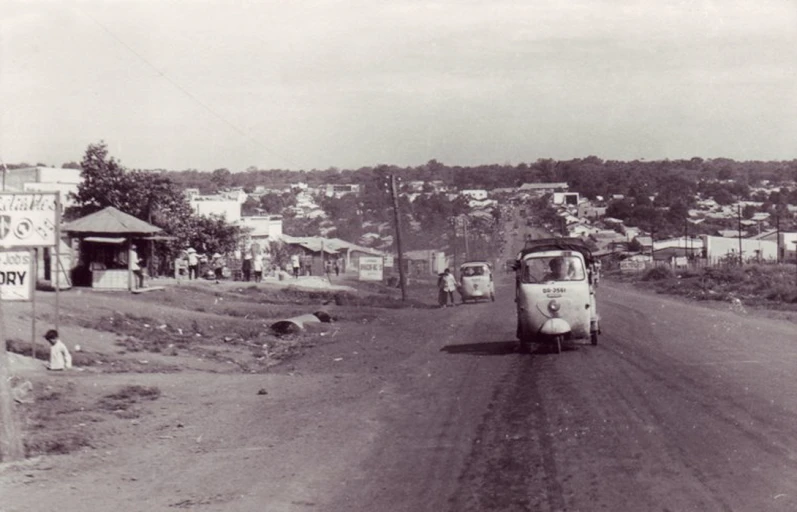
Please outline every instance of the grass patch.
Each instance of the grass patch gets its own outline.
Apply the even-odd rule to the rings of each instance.
[[[160,389],[156,387],[143,386],[137,385],[129,385],[119,389],[117,392],[103,396],[97,404],[100,409],[112,411],[123,411],[128,410],[135,405],[147,400],[155,400],[160,397],[161,393]]]
[[[24,444],[25,452],[27,457],[32,457],[42,455],[56,455],[67,454],[83,448],[93,448],[91,436],[87,433],[82,431],[73,431],[71,432],[61,432],[55,435],[46,433],[42,433],[36,434],[26,437]]]
[[[710,268],[673,272],[669,268],[663,267],[651,269],[637,279],[653,284],[654,289],[661,293],[683,296],[698,300],[728,301],[737,298],[747,305],[757,305],[780,309],[797,309],[797,282],[793,265],[772,265],[752,264],[753,265]]]

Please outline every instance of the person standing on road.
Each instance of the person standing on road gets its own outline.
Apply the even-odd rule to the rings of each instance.
[[[136,284],[135,282],[137,288],[143,288],[143,284],[144,280],[143,271],[141,267],[142,261],[139,257],[137,251],[136,245],[131,245],[129,256],[130,268],[136,279]]]
[[[298,278],[299,276],[301,265],[300,259],[298,254],[292,254],[290,260],[294,278]]]
[[[260,283],[262,279],[263,273],[263,255],[259,254],[256,254],[253,259],[254,278],[256,283]]]
[[[222,255],[218,253],[214,253],[212,257],[212,266],[214,270],[215,279],[217,283],[223,278],[223,273],[224,261]]]
[[[451,274],[450,269],[446,268],[439,280],[439,286],[442,293],[440,299],[442,307],[447,307],[450,301],[451,306],[455,306],[454,292],[456,291],[457,287],[456,278]]]
[[[243,258],[242,265],[242,275],[243,281],[249,282],[251,278],[253,258],[251,252],[247,251]]]
[[[59,371],[71,368],[72,366],[72,360],[71,355],[65,344],[60,340],[58,332],[54,329],[49,329],[44,336],[51,346],[50,351],[50,360],[47,366],[48,369],[54,371]]]
[[[189,280],[198,278],[198,269],[199,259],[195,249],[189,247],[186,252],[187,252],[188,268],[188,276]]]

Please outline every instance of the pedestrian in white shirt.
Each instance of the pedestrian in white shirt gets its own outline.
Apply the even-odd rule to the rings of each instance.
[[[262,281],[263,273],[263,256],[260,254],[255,254],[253,261],[253,266],[254,272],[255,282],[258,283]]]
[[[65,344],[60,340],[58,332],[56,330],[52,329],[47,331],[44,337],[51,344],[50,353],[50,360],[48,368],[49,370],[58,371],[68,369],[72,367],[72,360],[71,355]]]
[[[440,292],[440,305],[443,307],[447,307],[450,300],[451,306],[455,306],[454,292],[457,290],[457,280],[447,267],[439,278],[438,285]]]

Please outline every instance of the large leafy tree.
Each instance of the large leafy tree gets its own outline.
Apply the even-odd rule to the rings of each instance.
[[[113,206],[122,211],[129,212],[131,208],[129,198],[133,185],[132,180],[118,161],[108,155],[107,145],[102,141],[96,144],[90,144],[81,162],[83,180],[75,195],[76,207],[71,211],[67,212],[67,216],[84,216],[109,206]]]
[[[75,195],[76,205],[67,212],[68,217],[73,218],[86,215],[110,206],[164,229],[173,238],[157,242],[156,249],[161,271],[168,271],[170,262],[181,250],[190,246],[205,252],[230,252],[237,246],[241,228],[227,224],[223,219],[201,217],[194,215],[188,201],[177,185],[165,174],[156,172],[128,171],[115,159],[109,156],[106,144],[101,142],[89,145],[81,163],[83,181]]]

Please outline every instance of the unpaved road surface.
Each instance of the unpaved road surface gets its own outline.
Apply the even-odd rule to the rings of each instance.
[[[86,385],[143,384],[160,387],[162,395],[141,418],[118,423],[95,447],[71,455],[45,457],[0,467],[0,512],[67,511],[302,511],[365,512],[388,511],[797,511],[797,395],[794,376],[797,364],[796,325],[643,293],[604,281],[598,291],[604,331],[598,346],[576,345],[560,354],[517,354],[514,339],[514,309],[508,276],[501,275],[496,302],[441,309],[386,310],[383,319],[345,324],[323,335],[304,357],[261,376],[199,372],[106,375],[70,374],[61,381]]]

